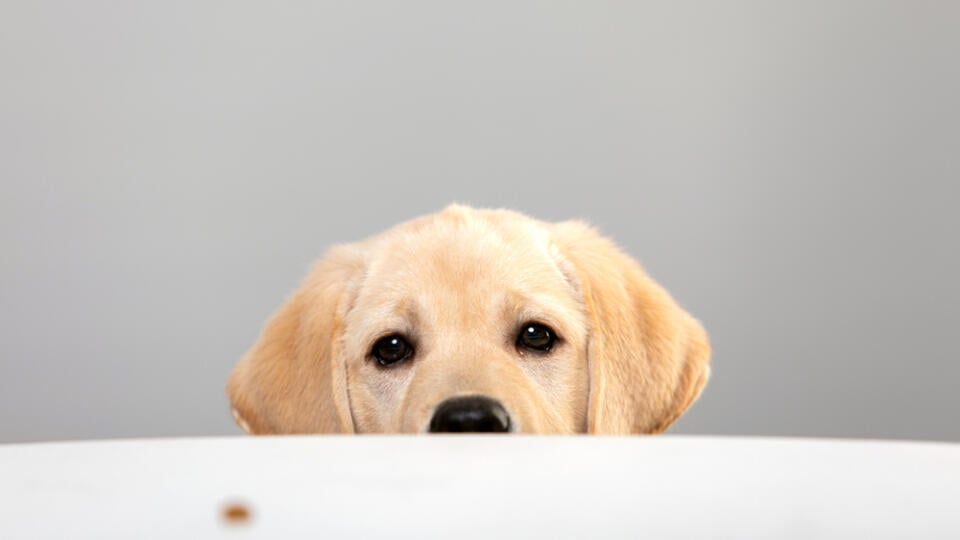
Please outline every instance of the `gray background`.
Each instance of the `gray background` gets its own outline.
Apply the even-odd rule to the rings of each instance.
[[[227,412],[223,381],[272,313],[328,244],[359,239],[453,201],[517,209],[544,219],[587,218],[635,255],[710,331],[715,350],[713,381],[674,433],[798,435],[960,440],[960,370],[957,195],[960,172],[960,2],[715,2],[428,2],[0,1],[0,13],[0,441],[238,433]]]

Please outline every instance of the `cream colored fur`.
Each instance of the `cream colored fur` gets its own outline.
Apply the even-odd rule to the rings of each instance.
[[[509,412],[516,431],[535,433],[658,433],[664,431],[697,399],[709,377],[709,345],[704,329],[629,257],[590,227],[580,222],[544,223],[508,210],[479,210],[453,204],[441,213],[413,220],[360,243],[335,247],[315,266],[301,286],[267,324],[258,341],[229,378],[228,391],[236,421],[249,433],[425,432],[435,406],[452,396],[480,394],[499,400]],[[403,333],[415,344],[415,357],[399,366],[383,368],[369,357],[374,341],[391,333]],[[530,320],[549,325],[561,338],[549,354],[532,354],[516,347],[516,331]]]

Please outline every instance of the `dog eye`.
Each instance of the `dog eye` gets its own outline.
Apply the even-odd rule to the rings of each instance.
[[[556,340],[555,332],[547,326],[539,323],[527,323],[523,325],[517,339],[517,346],[525,349],[543,352],[550,351]]]
[[[403,336],[397,335],[391,335],[379,339],[374,345],[371,353],[378,363],[382,366],[391,366],[407,359],[413,354],[413,348]]]

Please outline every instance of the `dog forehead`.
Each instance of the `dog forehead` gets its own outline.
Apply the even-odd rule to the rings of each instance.
[[[410,290],[418,287],[451,288],[459,291],[491,285],[520,290],[541,289],[550,285],[562,285],[565,280],[552,249],[548,232],[541,224],[530,219],[507,215],[495,220],[483,216],[466,219],[459,215],[450,215],[449,210],[426,221],[405,224],[383,235],[370,247],[367,276],[371,285],[381,284],[387,290]]]

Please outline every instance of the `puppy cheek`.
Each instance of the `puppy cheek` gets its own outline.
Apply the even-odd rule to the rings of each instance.
[[[430,423],[433,417],[434,407],[422,402],[406,404],[402,406],[397,419],[398,427],[398,431],[402,433],[415,434],[428,432]]]
[[[517,404],[529,419],[525,432],[550,433],[569,433],[584,432],[586,428],[586,413],[588,401],[588,379],[585,359],[578,362],[575,358],[558,357],[536,365],[525,366],[525,375],[527,382],[526,399]]]
[[[349,372],[349,399],[358,433],[396,433],[407,432],[403,399],[410,381],[411,371],[402,367],[384,370],[361,364]]]

